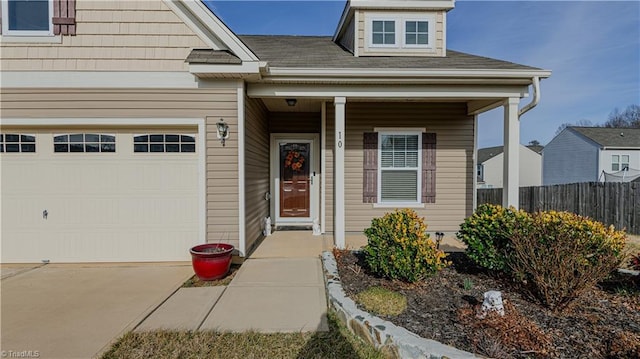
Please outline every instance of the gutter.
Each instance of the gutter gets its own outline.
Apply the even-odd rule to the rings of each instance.
[[[522,116],[524,114],[535,107],[536,107],[539,102],[540,98],[540,80],[538,76],[535,76],[532,78],[533,82],[533,97],[532,101],[521,109],[520,109],[518,113],[518,117]]]

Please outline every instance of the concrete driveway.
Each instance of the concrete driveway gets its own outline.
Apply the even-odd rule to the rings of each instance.
[[[13,271],[13,275],[5,276],[0,283],[1,321],[0,333],[2,357],[77,358],[91,358],[99,355],[111,345],[119,336],[132,329],[154,309],[173,293],[193,273],[189,263],[155,264],[75,264],[71,265],[51,264],[18,271],[10,267],[1,269],[6,273]]]

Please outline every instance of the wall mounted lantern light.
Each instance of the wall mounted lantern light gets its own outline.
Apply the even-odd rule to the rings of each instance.
[[[296,105],[297,101],[298,100],[294,98],[290,98],[285,100],[288,106],[292,107]]]
[[[217,129],[217,137],[221,142],[224,147],[226,139],[228,139],[229,135],[229,128],[228,124],[223,121],[225,120],[221,118],[219,122],[216,123]]]

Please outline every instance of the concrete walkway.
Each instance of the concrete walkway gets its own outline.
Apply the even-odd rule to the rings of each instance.
[[[213,330],[239,332],[250,330],[261,332],[299,332],[328,330],[326,314],[327,306],[325,289],[320,257],[321,251],[331,249],[331,238],[324,236],[312,236],[310,231],[283,231],[266,238],[248,259],[243,264],[228,287],[181,288],[138,326],[136,331],[145,331],[161,329],[178,330]]]
[[[262,332],[293,332],[327,330],[327,301],[320,256],[323,251],[331,250],[333,246],[333,237],[329,235],[313,236],[310,231],[277,231],[265,239],[242,265],[228,286],[192,288],[181,288],[138,326],[135,331],[149,331],[161,329],[174,330],[211,330],[240,332],[251,330]],[[358,248],[366,244],[365,235],[351,235],[346,238],[347,248]],[[445,237],[441,245],[444,250],[463,250],[463,245],[454,239]]]
[[[54,264],[24,266],[3,264],[0,269],[3,278],[1,284],[1,346],[3,357],[78,358],[91,358],[98,355],[123,334],[132,329],[155,308],[174,292],[193,273],[190,263],[171,263],[125,264]]]

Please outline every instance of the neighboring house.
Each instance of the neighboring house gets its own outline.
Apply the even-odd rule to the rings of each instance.
[[[568,183],[593,182],[605,180],[605,174],[616,174],[608,180],[614,180],[617,176],[621,181],[628,172],[632,177],[626,176],[627,180],[634,177],[640,169],[640,129],[634,128],[572,127],[566,128],[550,141],[543,151],[543,184],[548,185]]]
[[[62,262],[187,260],[190,245],[221,240],[235,245],[240,256],[247,256],[262,237],[266,216],[278,227],[309,226],[317,219],[324,234],[332,235],[336,245],[344,248],[346,235],[361,234],[373,218],[399,207],[415,208],[434,230],[454,232],[474,207],[474,146],[478,114],[502,106],[505,112],[505,135],[511,182],[505,194],[506,203],[517,205],[517,157],[508,155],[516,152],[519,135],[519,104],[532,87],[536,97],[525,109],[536,105],[540,79],[550,76],[547,70],[446,50],[446,18],[454,0],[404,1],[348,1],[334,36],[238,36],[200,1],[176,0],[135,1],[51,0],[43,2],[2,1],[1,69],[2,143],[2,262],[58,261]]]
[[[503,184],[503,165],[504,159],[503,146],[497,146],[488,148],[478,149],[477,155],[477,177],[478,188],[502,188]],[[542,161],[541,154],[535,151],[542,146],[533,146],[533,148],[529,146],[520,145],[519,158],[519,187],[540,186],[542,182]]]

